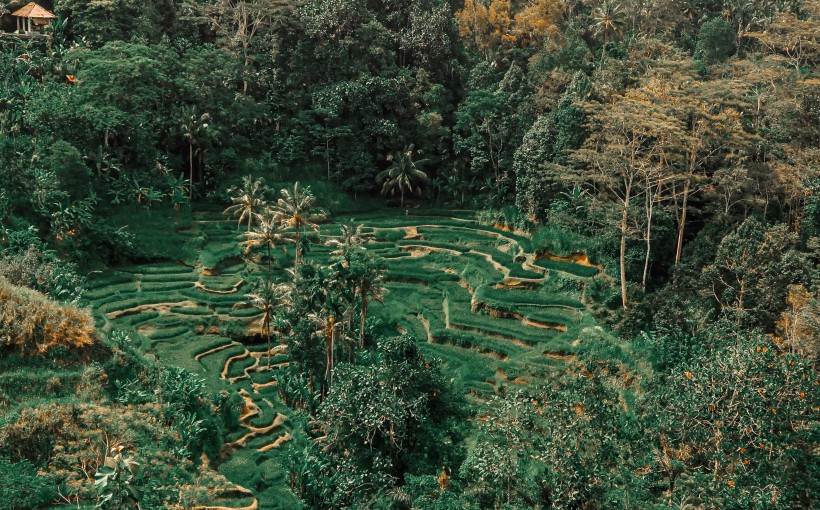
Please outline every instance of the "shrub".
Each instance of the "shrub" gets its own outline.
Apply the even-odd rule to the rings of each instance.
[[[0,276],[0,348],[15,348],[27,353],[44,353],[55,347],[80,347],[93,344],[95,336],[93,318],[88,311],[71,306],[59,304],[36,291],[12,285]]]
[[[55,484],[52,480],[38,475],[34,465],[30,462],[23,460],[14,463],[0,456],[0,478],[4,482],[0,484],[0,510],[13,510],[31,508],[37,508],[50,502],[56,497]]]
[[[58,260],[52,253],[43,251],[31,244],[25,252],[9,254],[0,259],[0,277],[6,278],[9,283],[37,290],[57,300],[68,302],[74,302],[80,298],[83,292],[85,284],[84,279],[77,274],[75,265]]]

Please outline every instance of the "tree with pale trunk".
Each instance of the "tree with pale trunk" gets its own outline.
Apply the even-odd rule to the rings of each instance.
[[[317,222],[325,219],[325,215],[317,211],[317,203],[309,187],[300,188],[297,181],[291,189],[281,189],[280,197],[275,204],[271,206],[271,211],[278,215],[289,229],[288,233],[292,236],[295,247],[295,271],[298,272],[299,262],[302,246],[301,248],[302,233],[307,229],[315,231],[320,230]]]
[[[197,154],[201,154],[201,136],[208,128],[210,119],[210,115],[206,113],[199,115],[192,109],[186,112],[182,123],[180,127],[184,138],[188,145],[189,173],[189,180],[191,184],[189,187],[189,198],[192,198],[193,193],[194,171],[194,148],[197,147]]]
[[[265,207],[267,202],[265,198],[268,191],[263,179],[259,178],[254,180],[251,175],[243,177],[242,185],[230,189],[229,192],[233,194],[232,201],[232,205],[225,209],[224,214],[230,216],[238,216],[238,225],[247,222],[247,232],[250,233],[254,219],[259,217]]]
[[[618,211],[614,216],[603,221],[615,227],[620,238],[619,257],[622,305],[624,309],[628,309],[626,262],[627,245],[634,232],[633,210],[640,199],[645,199],[647,193],[656,193],[655,188],[664,178],[658,171],[668,167],[667,163],[674,150],[673,146],[684,134],[683,126],[671,113],[663,102],[658,101],[645,90],[629,90],[625,95],[616,97],[611,105],[587,105],[590,135],[582,148],[574,152],[572,157],[579,166],[579,173],[574,177],[581,183],[591,187],[596,200],[602,203],[603,211]],[[652,196],[649,202],[657,200],[657,196]]]
[[[262,312],[262,330],[267,342],[267,369],[270,370],[271,366],[271,325],[274,317],[277,311],[282,312],[287,310],[292,303],[291,298],[291,289],[290,285],[284,284],[275,284],[271,282],[265,282],[259,292],[248,295],[248,303]]]
[[[249,253],[252,248],[263,248],[266,250],[268,271],[268,282],[272,282],[273,249],[279,246],[283,246],[289,242],[294,242],[288,236],[284,225],[280,216],[268,208],[264,213],[258,215],[258,221],[254,229],[242,234],[245,239],[240,244],[245,247],[245,254]]]

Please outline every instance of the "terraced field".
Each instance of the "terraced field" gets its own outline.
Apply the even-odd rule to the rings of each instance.
[[[472,397],[479,400],[507,385],[525,385],[536,379],[547,379],[565,367],[580,346],[579,333],[583,327],[595,327],[583,304],[586,282],[600,271],[581,255],[564,258],[537,254],[528,237],[477,224],[472,214],[429,211],[408,216],[382,212],[356,216],[356,222],[365,225],[374,238],[365,246],[386,259],[389,266],[386,303],[370,307],[388,329],[413,334],[427,354],[439,357]],[[257,311],[245,304],[249,281],[257,277],[257,270],[239,258],[236,223],[225,220],[217,211],[196,213],[192,226],[180,229],[171,241],[186,246],[180,253],[198,253],[198,259],[149,263],[121,268],[92,277],[89,298],[101,327],[133,329],[144,344],[161,359],[199,374],[213,390],[234,389],[244,400],[240,430],[226,441],[220,471],[240,486],[218,505],[236,508],[292,508],[298,504],[289,493],[280,446],[292,440],[288,409],[277,399],[277,371],[288,364],[286,346],[274,346],[269,354],[263,346],[242,341],[259,328]],[[321,263],[328,262],[332,248],[316,244],[305,258]],[[340,233],[337,224],[322,225],[320,236],[324,241]],[[279,262],[289,266],[290,253],[278,252]]]

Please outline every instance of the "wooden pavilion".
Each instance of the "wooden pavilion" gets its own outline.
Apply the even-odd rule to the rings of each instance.
[[[50,21],[58,18],[55,15],[36,3],[31,2],[11,14],[17,19],[17,32],[22,31],[27,34],[33,33],[39,33],[52,22]]]

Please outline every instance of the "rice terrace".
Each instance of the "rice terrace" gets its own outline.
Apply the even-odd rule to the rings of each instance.
[[[416,338],[423,353],[445,360],[446,372],[456,378],[472,400],[480,401],[502,386],[527,386],[532,380],[547,381],[557,373],[570,369],[580,345],[579,330],[597,327],[584,305],[584,287],[603,270],[578,253],[565,258],[534,249],[529,236],[479,224],[470,212],[420,209],[406,215],[397,210],[335,218],[337,222],[359,223],[368,240],[361,246],[387,261],[386,300],[371,309],[384,328]],[[237,242],[244,228],[217,211],[195,212],[190,226],[178,229],[173,243],[191,255],[183,259],[119,267],[92,277],[86,296],[102,329],[131,329],[144,339],[144,346],[162,360],[200,375],[214,391],[225,389],[239,392],[243,399],[241,426],[222,446],[227,458],[221,470],[234,482],[246,487],[255,482],[267,502],[282,498],[285,474],[278,470],[276,448],[292,439],[287,407],[281,403],[277,391],[279,369],[288,365],[287,345],[274,345],[269,352],[260,338],[260,310],[247,303],[252,281],[260,277],[260,266],[246,263]],[[324,242],[311,247],[306,259],[319,265],[327,265],[336,246],[326,243],[341,236],[339,223],[322,223],[316,239]],[[288,252],[276,251],[278,274],[293,261],[293,248]],[[232,503],[239,506],[250,499],[249,494]]]
[[[820,0],[0,0],[0,510],[808,510],[820,507]]]

